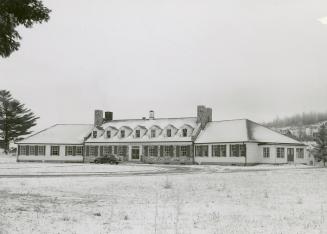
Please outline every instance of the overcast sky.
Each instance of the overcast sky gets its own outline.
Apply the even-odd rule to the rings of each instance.
[[[114,118],[140,118],[147,115],[150,109],[155,110],[156,117],[172,117],[195,116],[197,104],[204,104],[213,108],[213,120],[237,118],[248,118],[259,122],[272,120],[277,115],[281,117],[306,111],[327,111],[327,11],[327,0],[319,0],[142,0],[135,1],[129,0],[48,0],[43,2],[52,10],[50,22],[29,29],[19,29],[23,38],[20,50],[7,59],[0,59],[0,89],[6,89],[30,108],[40,117],[37,130],[44,128],[56,123],[93,123],[93,110],[97,108],[114,111]]]

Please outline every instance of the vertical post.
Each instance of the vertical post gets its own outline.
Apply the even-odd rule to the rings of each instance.
[[[208,157],[212,157],[212,144],[208,144]]]
[[[133,158],[131,156],[132,154],[132,146],[130,145],[131,146],[127,145],[126,148],[127,146],[127,152],[125,153],[128,153],[127,157],[127,161],[129,161]]]
[[[245,145],[244,141],[243,144],[243,150],[244,148],[245,147],[245,165],[243,166],[247,166],[247,146],[246,148]]]
[[[192,151],[192,160],[193,162],[191,163],[195,164],[195,145],[193,141],[191,146],[193,150]]]

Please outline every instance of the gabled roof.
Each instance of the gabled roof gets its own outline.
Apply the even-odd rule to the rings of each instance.
[[[208,123],[203,131],[201,131],[199,135],[195,141],[195,143],[208,143],[231,142],[251,142],[270,143],[293,144],[303,144],[291,138],[283,135],[259,124],[249,120],[245,119],[235,119],[237,120],[214,121]]]
[[[104,129],[100,126],[96,126],[92,129],[95,129],[103,131]]]
[[[143,126],[148,129],[152,126],[156,125],[162,129],[164,129],[167,125],[171,124],[177,128],[178,128],[184,125],[184,124],[188,124],[194,128],[197,126],[197,117],[183,117],[179,118],[165,118],[145,119],[135,119],[117,120],[113,120],[105,123],[101,126],[105,129],[109,126],[112,126],[118,129],[123,126],[127,126],[133,129],[139,125]]]
[[[266,127],[252,121],[248,120],[247,121],[247,127],[249,132],[249,136],[250,140],[258,142],[267,143],[275,143],[296,144],[302,144],[302,143],[290,137],[284,135],[278,132],[272,130]]]
[[[114,127],[118,129],[123,126],[127,126],[134,130],[138,126],[142,126],[146,129],[150,129],[151,127],[156,126],[160,129],[164,129],[166,126],[171,125],[176,126],[174,127],[179,128],[186,124],[191,126],[192,128],[196,129],[198,125],[197,121],[197,117],[183,117],[181,118],[166,118],[144,119],[137,119],[117,120],[113,120],[105,123],[101,126],[105,129],[110,126]],[[121,138],[114,136],[110,138],[107,138],[103,136],[96,138],[90,138],[86,141],[87,143],[96,142],[145,142],[143,141],[150,142],[162,142],[168,141],[166,142],[181,141],[190,141],[193,139],[190,137],[179,137],[181,136],[165,137],[160,135],[156,137],[152,138],[147,135],[141,136],[143,137],[137,138],[133,137],[133,133],[127,137]]]
[[[57,124],[32,135],[21,141],[17,142],[19,144],[83,144],[84,138],[88,136],[94,127],[93,125],[89,124]]]
[[[138,128],[145,129],[147,128],[142,125],[137,125],[134,129]]]

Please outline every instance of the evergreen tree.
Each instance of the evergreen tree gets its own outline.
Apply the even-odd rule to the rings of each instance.
[[[17,40],[21,39],[21,37],[16,29],[20,25],[24,26],[27,28],[31,28],[34,23],[41,23],[49,20],[49,16],[50,10],[44,6],[40,0],[0,0],[0,56],[4,57],[8,57],[13,51],[18,50],[20,44]]]
[[[5,90],[0,90],[0,138],[3,142],[5,153],[8,153],[9,149],[9,145],[11,141],[18,140],[20,139],[20,137],[31,133],[30,128],[36,125],[36,120],[38,119],[30,109],[26,108],[24,104],[22,104],[17,100],[12,97],[9,91]]]
[[[323,123],[320,128],[316,138],[315,140],[316,144],[314,147],[314,156],[320,161],[324,161],[324,167],[327,160],[327,130],[325,125]]]

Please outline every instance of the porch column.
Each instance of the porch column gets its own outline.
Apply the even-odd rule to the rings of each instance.
[[[143,145],[141,145],[140,144],[139,149],[140,159],[142,155],[143,157]]]
[[[132,146],[128,145],[126,145],[127,147],[127,155],[128,153],[127,157],[128,159],[126,160],[130,161],[132,157],[131,158],[132,150]]]
[[[212,145],[209,144],[208,147],[208,157],[212,157]]]
[[[230,144],[226,144],[226,157],[230,157]]]

